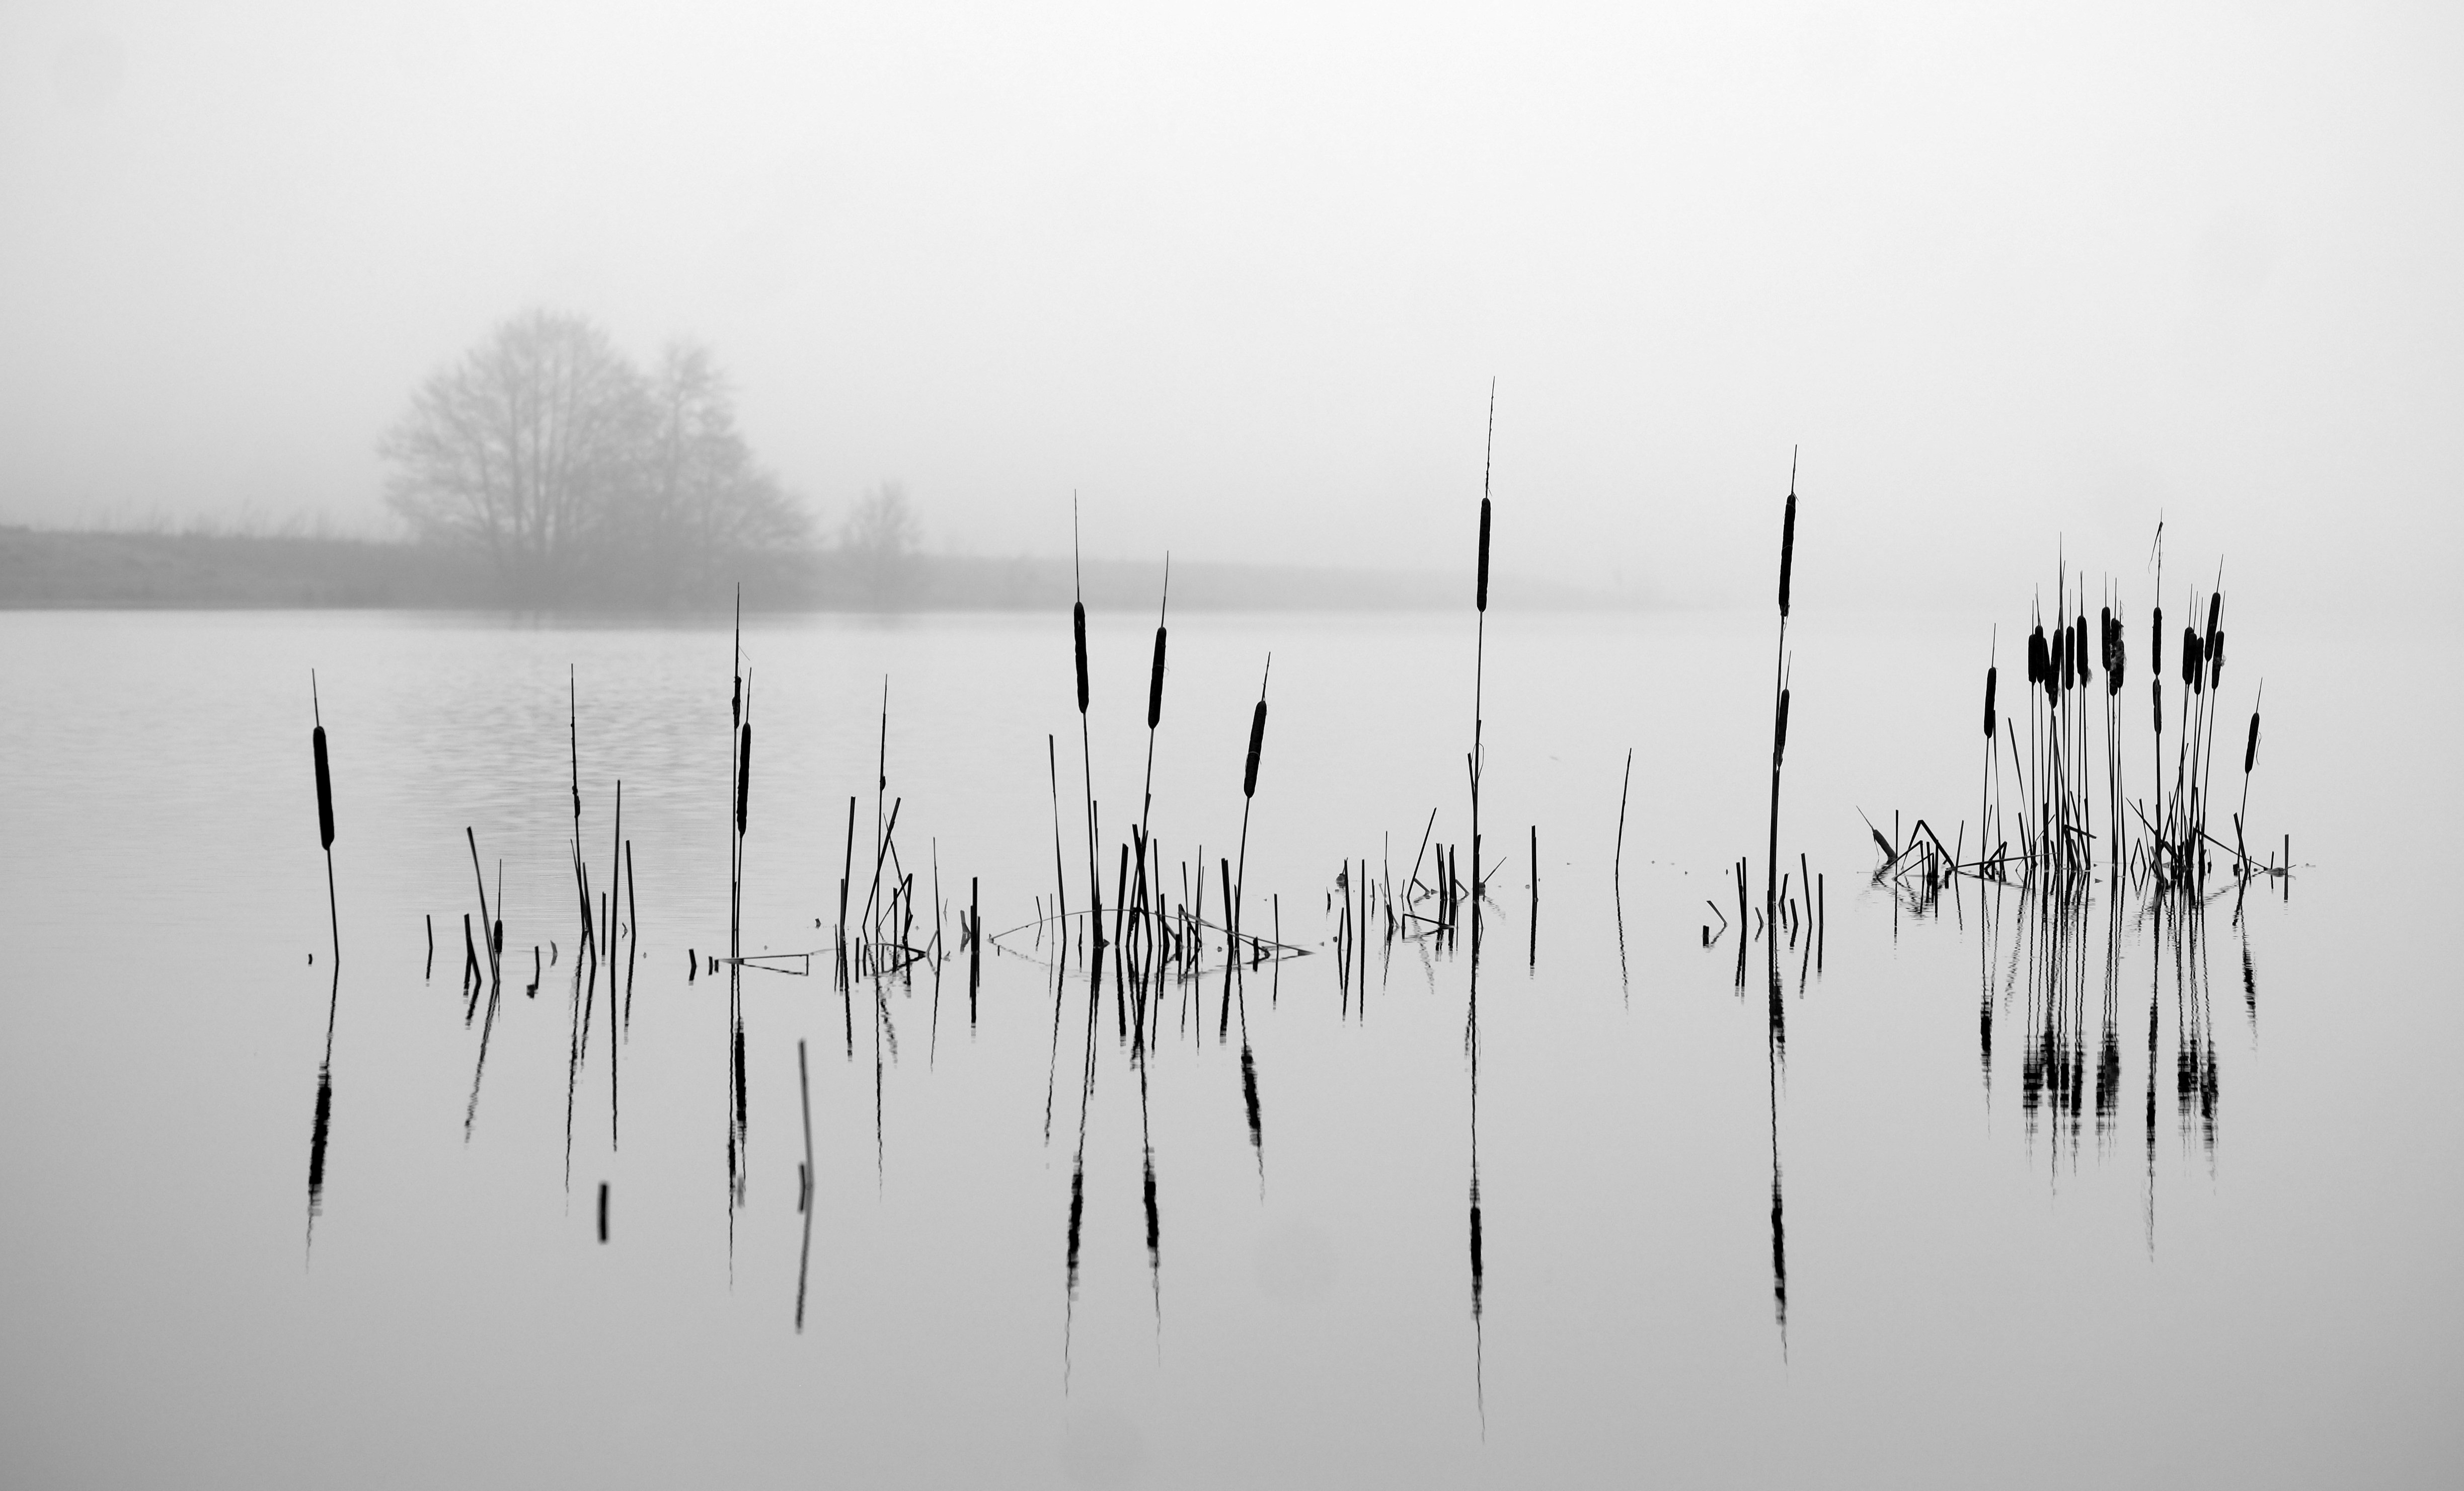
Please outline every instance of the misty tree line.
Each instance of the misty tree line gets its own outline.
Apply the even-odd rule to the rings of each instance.
[[[776,575],[809,551],[814,526],[810,514],[754,456],[737,426],[732,387],[706,348],[688,342],[671,344],[647,370],[627,359],[601,327],[579,315],[533,309],[503,322],[459,360],[427,379],[378,448],[391,467],[385,501],[419,541],[483,554],[510,593],[531,599],[600,599],[660,602],[706,599],[748,576]],[[841,541],[869,589],[895,584],[915,543],[914,523],[900,489],[887,483],[860,503]]]

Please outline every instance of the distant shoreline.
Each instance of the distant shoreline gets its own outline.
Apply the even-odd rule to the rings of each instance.
[[[0,610],[498,610],[695,613],[725,609],[733,591],[626,604],[621,597],[564,602],[509,593],[482,558],[402,542],[307,536],[66,531],[0,526]],[[1072,563],[1068,559],[912,553],[885,565],[836,548],[764,555],[744,576],[746,610],[769,612],[1021,612],[1066,608],[1073,598]],[[1469,600],[1470,577],[1435,572],[1179,561],[1172,567],[1173,608],[1199,612],[1384,612],[1453,610]],[[1090,610],[1150,610],[1155,605],[1161,564],[1091,559],[1083,566],[1084,594]],[[1639,610],[1647,600],[1501,574],[1498,589],[1523,610],[1587,611]]]

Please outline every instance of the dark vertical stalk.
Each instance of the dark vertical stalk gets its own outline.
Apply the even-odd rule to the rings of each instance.
[[[627,919],[631,926],[635,951],[627,960],[625,991],[625,1022],[629,1028],[629,1010],[633,969],[639,961],[638,946],[639,921],[638,916],[637,879],[634,873],[629,838],[624,844],[624,862],[627,907]]]
[[[1088,718],[1090,696],[1089,664],[1079,543],[1077,501],[1073,493],[1073,636],[1077,708],[1082,723],[1082,776],[1084,781],[1089,881],[1091,954],[1101,954],[1102,937],[1096,812],[1091,790],[1091,747]]]
[[[1469,782],[1472,865],[1471,901],[1474,960],[1478,957],[1481,942],[1481,863],[1480,801],[1483,756],[1485,669],[1485,626],[1488,596],[1492,508],[1490,492],[1493,462],[1495,382],[1492,378],[1484,457],[1484,482],[1477,550],[1474,731],[1474,743],[1466,764]]]
[[[1615,853],[1613,858],[1613,881],[1621,878],[1622,840],[1630,784],[1633,750],[1629,747],[1621,782],[1620,799]]]
[[[1047,733],[1048,776],[1051,791],[1055,838],[1056,894],[1054,929],[1058,945],[1058,961],[1066,967],[1067,951],[1067,932],[1066,874],[1064,868],[1062,832],[1058,813],[1057,780],[1057,746],[1053,734]]]
[[[1790,612],[1793,543],[1797,500],[1794,490],[1795,457],[1793,450],[1791,484],[1785,506],[1778,594],[1780,624],[1774,674],[1774,738],[1771,766],[1771,784],[1767,852],[1766,917],[1776,904],[1776,831],[1788,709],[1786,631]]]
[[[1261,694],[1254,707],[1244,764],[1243,823],[1239,848],[1242,875],[1225,885],[1228,953],[1237,958],[1245,883],[1245,847],[1250,812],[1259,773],[1267,711],[1266,690],[1271,674],[1271,653],[1267,656],[1262,678]]]

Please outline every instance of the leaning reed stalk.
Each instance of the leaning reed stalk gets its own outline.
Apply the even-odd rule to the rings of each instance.
[[[1153,768],[1155,744],[1161,715],[1165,676],[1168,633],[1169,556],[1167,552],[1162,591],[1153,652],[1147,717],[1149,738],[1141,798],[1141,811],[1136,838],[1138,868],[1133,894],[1137,915],[1132,925],[1143,929],[1150,888],[1147,872],[1148,847],[1150,840]]]
[[[1626,758],[1623,776],[1621,780],[1620,801],[1616,844],[1613,858],[1613,882],[1621,878],[1622,838],[1626,813],[1627,799],[1630,789],[1631,768],[1633,751],[1630,747]]]
[[[2247,804],[2250,776],[2255,768],[2256,751],[2259,744],[2260,715],[2259,704],[2263,702],[2263,679],[2250,720],[2243,770],[2244,780],[2239,811],[2236,814],[2236,824],[2247,823]],[[2244,857],[2246,874],[2248,857],[2246,851]]]

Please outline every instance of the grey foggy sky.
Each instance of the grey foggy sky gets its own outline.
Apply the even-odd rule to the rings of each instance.
[[[987,552],[1065,550],[1073,486],[1096,554],[1467,566],[1488,377],[1499,377],[1500,565],[1716,601],[1767,590],[1791,442],[1804,444],[1803,593],[1853,605],[1913,582],[2001,603],[2050,568],[2054,547],[2133,573],[2161,506],[2173,552],[2288,604],[2385,586],[2452,599],[2464,374],[2464,11],[2434,6],[1112,7],[472,5],[11,5],[0,33],[0,522],[315,512],[369,531],[382,525],[374,441],[420,379],[526,304],[584,311],[641,357],[676,334],[705,340],[735,377],[753,446],[828,523],[881,478],[904,479],[935,541]]]

